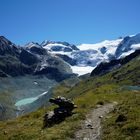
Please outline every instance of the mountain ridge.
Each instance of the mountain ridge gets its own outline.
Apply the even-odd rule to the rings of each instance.
[[[77,46],[74,45],[67,42],[55,41],[48,41],[46,40],[39,44],[39,43],[34,42],[30,42],[21,47],[16,45],[8,40],[6,38],[1,36],[0,40],[4,39],[1,41],[0,54],[4,53],[2,54],[8,53],[17,57],[20,57],[23,64],[28,65],[27,63],[33,63],[33,58],[36,63],[41,63],[39,62],[43,60],[45,64],[45,62],[44,58],[48,56],[51,57],[56,57],[61,59],[69,65],[73,71],[73,73],[79,74],[80,75],[88,73],[92,72],[91,71],[91,69],[93,69],[102,62],[108,62],[115,59],[119,59],[124,57],[134,52],[135,50],[140,49],[140,34],[135,34],[137,35],[126,36],[126,37],[114,40],[106,40],[99,43],[93,44],[84,44]],[[9,44],[5,46],[5,53],[3,49],[5,43]],[[2,75],[4,76],[6,72],[4,70]],[[84,67],[88,67],[85,70]],[[25,55],[26,57],[23,56]],[[21,52],[21,56],[20,55]]]
[[[19,76],[29,74],[33,74],[31,75],[38,74],[43,74],[47,76],[53,78],[51,79],[61,80],[66,77],[72,75],[72,72],[70,67],[66,62],[61,59],[57,58],[51,54],[47,52],[47,50],[39,46],[39,44],[36,44],[32,43],[28,44],[28,47],[23,47],[17,46],[13,43],[4,37],[0,37],[0,70],[1,76]],[[58,72],[59,74],[58,75],[54,77],[54,73],[50,71],[49,72],[45,71],[46,68],[48,68],[49,67],[53,69],[56,69],[56,73]],[[42,71],[42,69],[44,69],[43,73],[38,71]]]

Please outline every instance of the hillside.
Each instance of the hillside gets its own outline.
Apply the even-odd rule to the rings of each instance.
[[[4,140],[9,139],[19,140],[20,139],[24,140],[33,139],[39,139],[44,140],[42,139],[53,140],[65,140],[74,139],[74,134],[80,127],[80,122],[85,119],[85,115],[95,108],[97,104],[104,104],[114,102],[118,102],[118,104],[114,111],[109,114],[102,123],[102,139],[107,140],[111,139],[116,140],[120,139],[121,140],[127,139],[134,140],[140,140],[140,106],[139,102],[140,98],[140,55],[134,58],[120,67],[117,67],[111,71],[105,74],[101,75],[96,75],[92,77],[88,78],[84,80],[77,80],[73,83],[74,79],[65,80],[53,89],[53,96],[61,95],[73,99],[78,108],[74,110],[75,114],[65,120],[65,121],[50,128],[42,129],[43,121],[43,117],[46,111],[51,110],[55,107],[53,106],[40,108],[40,109],[30,114],[20,117],[16,119],[0,123],[0,138]],[[119,122],[116,121],[119,115],[124,115],[126,119],[125,121]]]

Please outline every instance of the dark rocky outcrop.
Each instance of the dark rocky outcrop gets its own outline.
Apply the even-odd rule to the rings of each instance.
[[[106,47],[102,47],[100,50],[102,54],[105,54],[107,50],[107,48]]]
[[[127,117],[122,114],[120,114],[117,118],[115,122],[117,123],[122,122],[123,122],[127,121]]]
[[[34,54],[43,55],[47,54],[46,48],[45,50],[41,45],[40,45],[37,43],[31,42],[27,44],[24,46],[25,49]]]
[[[40,48],[33,46],[35,47],[30,48],[30,52],[40,55],[45,55],[47,53],[45,49],[44,48]]]
[[[121,65],[119,60],[113,60],[109,62],[104,62],[100,63],[91,73],[91,76],[102,75],[110,71],[114,68],[117,68]]]
[[[0,36],[0,55],[5,55],[9,54],[7,55],[18,56],[19,54],[19,50],[17,46],[3,36]]]
[[[0,77],[8,77],[8,75],[4,73],[4,72],[0,70]]]
[[[44,119],[44,123],[43,128],[47,127],[51,127],[52,125],[57,124],[63,121],[64,119],[65,121],[65,118],[72,115],[73,114],[72,112],[74,108],[76,108],[75,104],[69,99],[63,98],[65,97],[59,97],[59,96],[56,98],[52,98],[49,100],[51,104],[52,103],[53,103],[59,106],[60,107],[53,109],[55,110],[45,114]]]
[[[16,56],[9,55],[1,56],[0,54],[0,70],[3,76],[2,77],[5,75],[6,76],[19,76],[27,74],[31,74],[33,71],[33,69],[31,65],[30,67],[24,64],[19,61],[19,58],[15,57]]]
[[[70,56],[60,54],[56,54],[57,56],[61,58],[68,63],[73,66],[76,65],[77,60],[76,62],[76,60],[69,57]]]
[[[58,68],[51,67],[47,67],[45,68],[35,72],[34,74],[37,75],[45,75],[48,77],[46,78],[53,79],[54,79],[58,82],[70,77],[74,75],[75,74],[64,74],[60,72]]]
[[[39,61],[35,55],[23,49],[20,54],[20,61],[25,64],[30,66],[31,65],[38,63]]]
[[[5,110],[4,106],[0,103],[0,118],[2,116],[5,111]]]

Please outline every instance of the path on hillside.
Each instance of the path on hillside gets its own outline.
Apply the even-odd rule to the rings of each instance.
[[[86,120],[82,122],[81,123],[81,129],[76,132],[75,135],[75,139],[73,140],[100,140],[101,138],[101,122],[104,117],[110,112],[113,110],[115,105],[117,105],[117,104],[115,101],[114,103],[110,103],[103,105],[97,105],[97,107],[90,113],[86,116]]]

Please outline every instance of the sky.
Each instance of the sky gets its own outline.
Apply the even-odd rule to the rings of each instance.
[[[43,40],[62,41],[66,41],[70,43],[77,44],[75,45],[86,43],[96,43],[108,39],[108,40],[115,39],[128,35],[132,35],[135,34],[140,33],[140,0],[0,0],[0,35],[4,36],[16,44],[22,45],[32,41],[41,43]]]

